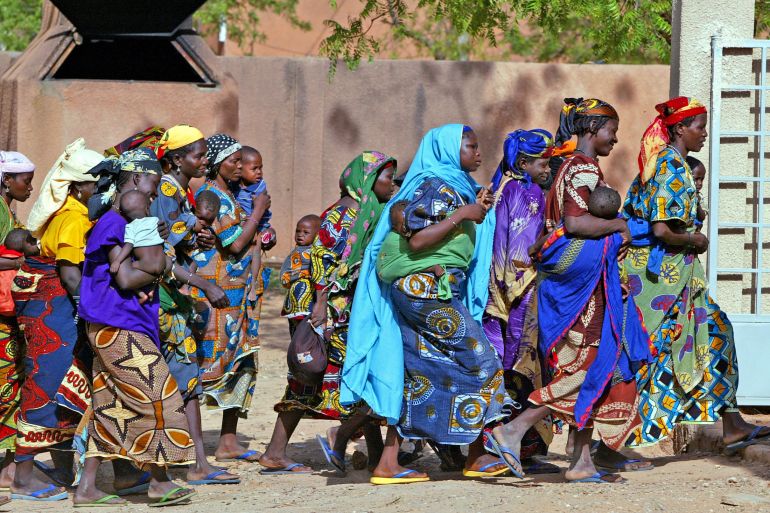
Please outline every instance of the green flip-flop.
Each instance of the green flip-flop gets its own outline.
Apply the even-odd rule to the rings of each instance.
[[[184,502],[190,500],[197,493],[193,490],[186,494],[175,498],[169,498],[179,491],[190,490],[184,487],[177,487],[167,492],[162,498],[155,500],[148,505],[151,507],[163,507]]]
[[[76,508],[93,507],[121,507],[129,504],[125,501],[114,503],[108,502],[115,499],[121,499],[118,495],[111,494],[103,497],[94,501],[85,503],[75,503],[74,506]]]

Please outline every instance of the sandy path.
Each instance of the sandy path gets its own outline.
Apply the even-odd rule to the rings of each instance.
[[[562,511],[600,512],[604,513],[670,511],[702,513],[730,511],[770,511],[770,469],[766,465],[745,463],[738,459],[703,454],[656,458],[654,471],[626,474],[629,482],[623,485],[567,485],[561,476],[538,476],[521,480],[505,478],[480,481],[440,472],[438,460],[429,449],[414,467],[431,473],[433,482],[411,485],[376,487],[369,485],[367,471],[350,471],[345,478],[338,477],[329,470],[314,438],[330,426],[329,422],[306,420],[301,423],[290,447],[290,456],[318,470],[314,475],[278,476],[260,476],[258,464],[237,463],[228,465],[242,475],[242,484],[235,486],[198,486],[198,497],[189,505],[174,507],[172,511],[180,513],[251,512],[389,512],[430,511],[434,513],[509,511],[539,512]],[[271,407],[282,395],[285,384],[285,351],[288,336],[286,321],[278,316],[282,298],[272,293],[265,302],[261,330],[263,334],[257,391],[249,418],[241,422],[239,432],[252,449],[263,450],[270,436],[275,416]],[[49,512],[73,511],[70,500],[53,503],[15,501],[0,511]],[[207,452],[213,454],[220,418],[216,413],[203,413]],[[559,435],[551,448],[550,460],[566,469],[564,448],[565,436]],[[145,496],[132,496],[132,505],[119,509],[125,512],[148,511]],[[733,502],[760,501],[753,505],[729,506],[720,503],[728,495]],[[111,478],[110,467],[104,464],[101,479],[107,491]],[[651,456],[663,454],[658,448]],[[118,511],[101,508],[95,511]]]

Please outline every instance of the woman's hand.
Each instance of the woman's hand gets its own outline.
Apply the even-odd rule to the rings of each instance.
[[[462,205],[457,211],[457,213],[462,220],[470,220],[480,225],[484,220],[489,210],[480,203],[473,203],[475,204]]]
[[[10,258],[0,257],[0,271],[11,270],[16,270],[20,269],[24,261],[24,257],[22,256],[17,258]]]
[[[192,232],[196,234],[198,234],[205,229],[207,225],[206,225],[204,221],[199,218],[196,218],[196,222],[192,228]]]
[[[197,236],[196,241],[199,249],[204,250],[208,250],[214,247],[216,239],[214,234],[208,229],[203,229]]]
[[[264,211],[269,209],[271,205],[271,200],[270,196],[267,192],[263,192],[258,195],[252,195],[252,211]]]
[[[699,232],[692,234],[692,239],[691,245],[694,250],[696,254],[702,254],[706,252],[708,248],[709,243],[708,238],[703,234]]]
[[[618,252],[618,256],[617,258],[619,262],[622,262],[626,256],[629,247],[632,241],[632,237],[626,221],[623,219],[618,218],[616,221],[618,222],[618,232],[621,236],[623,240]]]
[[[168,237],[170,233],[169,230],[168,226],[166,222],[162,220],[158,220],[158,232],[162,239],[167,240]]]
[[[490,190],[486,188],[482,188],[477,195],[477,202],[481,204],[487,211],[492,208],[494,204],[494,197]]]
[[[327,320],[327,299],[325,294],[319,294],[318,299],[312,310],[310,318],[310,323],[313,327],[324,326]]]
[[[206,287],[202,289],[210,304],[215,308],[225,308],[229,306],[230,302],[223,289],[215,284],[207,281]]]

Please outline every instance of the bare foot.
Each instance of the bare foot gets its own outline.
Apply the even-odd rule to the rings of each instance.
[[[98,489],[93,488],[89,493],[83,493],[78,489],[73,497],[73,504],[86,504],[93,503],[110,495]],[[118,506],[128,504],[124,499],[114,497],[104,502],[104,504],[108,504]]]
[[[262,454],[255,450],[251,450],[236,441],[227,443],[223,443],[220,438],[220,444],[215,452],[215,459],[218,461],[224,461],[235,460],[251,462],[258,462]]]
[[[187,481],[200,481],[208,478],[208,476],[221,470],[220,468],[213,466],[207,462],[199,466],[197,465],[190,468],[187,473],[186,477]],[[224,472],[210,479],[221,481],[227,481],[240,479],[239,475],[228,472]]]
[[[490,454],[486,454],[477,458],[473,461],[470,461],[470,458],[466,461],[465,470],[479,471],[484,465],[495,464],[494,466],[487,468],[483,471],[491,473],[508,468],[497,456]]]
[[[293,464],[297,463],[296,462],[286,457],[273,459],[269,458],[263,454],[259,459],[259,464],[268,469],[275,469],[286,468]],[[312,468],[304,465],[300,465],[291,469],[292,472],[313,472]]]
[[[26,495],[30,495],[35,492],[48,488],[52,484],[42,481],[33,475],[31,475],[25,484],[15,482],[11,483],[10,490],[13,494]],[[45,498],[60,494],[67,491],[64,487],[56,487],[44,493],[37,496],[40,498]]]
[[[412,470],[398,465],[391,467],[385,464],[380,464],[374,469],[373,474],[374,477],[378,477],[391,478],[397,475]],[[410,478],[421,478],[428,477],[427,474],[419,472],[413,471],[407,476]]]
[[[610,448],[601,441],[596,452],[593,456],[593,460],[596,466],[611,469],[617,472],[623,472],[645,470],[655,467],[649,460],[630,459],[621,453]]]
[[[152,480],[148,492],[148,497],[151,499],[160,499],[176,488],[180,488],[179,485],[172,481],[162,481]],[[172,500],[189,494],[195,491],[191,488],[182,488],[171,495],[167,500]]]
[[[724,424],[723,441],[726,445],[742,441],[751,435],[753,431],[757,426],[749,423],[742,419],[740,416],[738,421],[733,421],[733,427],[728,431],[726,424]],[[764,425],[763,428],[756,437],[764,437],[770,434],[770,427]]]
[[[519,426],[515,420],[507,424],[498,426],[493,429],[491,435],[499,446],[503,446],[510,450],[516,458],[515,461],[510,455],[504,454],[502,455],[511,466],[523,475],[523,469],[520,462],[520,458],[521,442],[528,428],[525,426]]]
[[[13,482],[15,475],[15,464],[13,461],[4,467],[0,473],[0,488],[6,488],[10,489],[11,485]]]

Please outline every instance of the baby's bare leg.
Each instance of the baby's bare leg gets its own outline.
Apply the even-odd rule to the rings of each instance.
[[[156,245],[137,248],[134,248],[133,253],[134,260],[132,264],[133,269],[154,276],[159,276],[164,272],[166,265],[166,256],[161,245]]]

